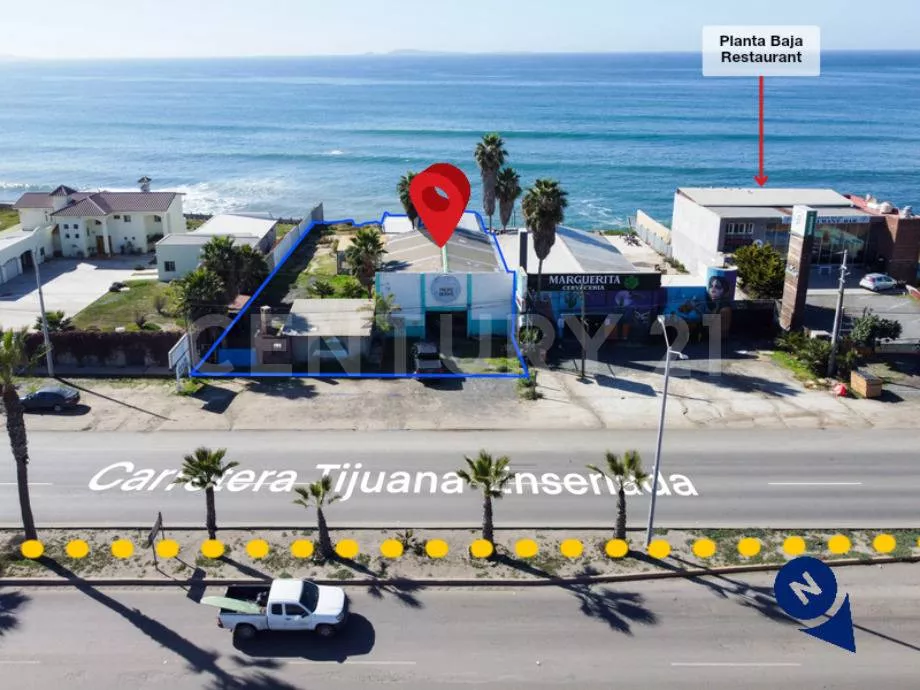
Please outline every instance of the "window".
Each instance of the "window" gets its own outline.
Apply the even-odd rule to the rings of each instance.
[[[125,223],[126,222],[131,222],[131,216],[129,215],[125,215],[123,219]]]
[[[79,239],[80,236],[79,233],[74,233],[74,237],[75,239]]]
[[[114,219],[118,220],[122,218],[121,217],[120,215],[114,215]]]
[[[69,224],[65,224],[67,223],[63,224],[63,228],[65,229],[69,229]]]
[[[65,233],[65,237],[66,239],[70,239],[70,235],[69,233]],[[67,227],[66,225],[65,227]]]
[[[162,220],[161,216],[157,215],[154,215],[154,222],[160,223]]]
[[[176,268],[175,267],[175,262],[173,261],[165,261],[164,264],[164,271],[169,272],[175,272]]]
[[[303,616],[307,615],[306,610],[299,605],[295,604],[286,604],[285,607],[287,616]]]
[[[283,615],[282,608],[282,604],[278,603],[275,603],[271,605],[270,611],[271,615],[278,616]]]
[[[726,234],[735,236],[742,235],[753,235],[754,223],[747,223],[731,222],[727,224],[726,230]]]

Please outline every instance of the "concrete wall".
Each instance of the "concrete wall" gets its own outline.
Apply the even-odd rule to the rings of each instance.
[[[20,222],[23,230],[31,230],[39,226],[49,224],[52,222],[50,218],[51,209],[23,209],[19,211]]]
[[[675,192],[671,233],[671,242],[672,256],[683,264],[691,274],[705,276],[708,266],[721,266],[724,258],[719,250],[721,245],[720,218],[717,214]]]
[[[184,216],[183,205],[183,196],[177,195],[164,215],[162,215],[162,229],[161,231],[163,235],[184,233],[188,232],[187,223]]]
[[[392,294],[396,305],[401,309],[395,314],[402,326],[401,330],[407,337],[423,337],[425,329],[425,315],[422,274],[381,272],[376,274],[376,282],[375,287],[377,294],[386,295]]]
[[[183,277],[197,267],[200,260],[201,245],[175,244],[158,244],[156,248],[158,277],[160,281],[170,281]],[[166,271],[166,261],[175,263],[175,271]]]
[[[64,218],[58,222],[61,244],[61,250],[64,257],[74,257],[83,258],[89,256],[89,249],[86,220],[82,218]]]
[[[656,251],[666,257],[670,257],[672,252],[671,241],[671,231],[665,226],[657,221],[640,209],[636,213],[636,232],[639,237]]]
[[[510,317],[512,309],[514,282],[514,274],[501,272],[486,274],[470,274],[471,282],[469,325],[470,336],[507,336],[511,326]]]

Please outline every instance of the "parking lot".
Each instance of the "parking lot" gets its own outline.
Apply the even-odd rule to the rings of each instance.
[[[880,317],[899,321],[902,326],[902,339],[920,341],[920,302],[910,297],[903,288],[881,293],[875,293],[858,286],[858,276],[848,280],[844,301],[844,313],[845,317],[842,328],[845,333],[852,319],[862,316],[863,312],[868,309]],[[805,324],[808,328],[828,331],[832,330],[837,298],[836,286],[808,290]]]
[[[145,275],[135,275],[134,266],[149,262],[149,256],[110,257],[91,262],[85,260],[58,258],[42,264],[40,270],[46,311],[61,310],[69,317],[73,316],[105,293],[113,282],[152,276],[149,272]],[[5,328],[19,328],[33,325],[40,312],[39,301],[34,272],[30,270],[6,283],[0,284],[0,323]]]

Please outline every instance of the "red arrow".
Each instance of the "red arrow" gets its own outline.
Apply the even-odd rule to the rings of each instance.
[[[759,80],[759,174],[754,178],[758,185],[762,187],[766,184],[768,178],[764,173],[764,77],[760,75]]]

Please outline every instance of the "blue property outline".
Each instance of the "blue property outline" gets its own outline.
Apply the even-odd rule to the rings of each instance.
[[[189,371],[189,378],[266,378],[270,377],[307,378],[438,379],[466,379],[470,378],[503,379],[528,379],[530,372],[517,340],[517,294],[518,272],[510,270],[498,243],[496,235],[487,232],[484,221],[480,213],[474,210],[465,210],[464,213],[473,213],[481,231],[489,237],[506,273],[512,274],[511,308],[512,325],[510,336],[523,373],[447,373],[443,374],[345,373],[264,372],[260,373],[220,372],[202,372],[199,367],[202,362],[206,362],[237,323],[249,310],[253,303],[280,269],[305,240],[315,226],[348,223],[356,227],[363,227],[369,225],[382,225],[387,217],[408,217],[407,214],[394,214],[387,211],[382,214],[380,221],[369,221],[358,223],[351,219],[312,221],[298,240],[277,264],[268,276],[240,310],[236,316],[200,360],[198,364]]]

